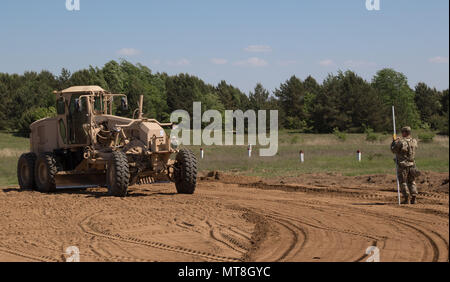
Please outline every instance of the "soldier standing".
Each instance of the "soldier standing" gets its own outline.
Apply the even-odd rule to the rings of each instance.
[[[401,191],[403,196],[403,200],[402,204],[416,204],[416,198],[418,193],[416,184],[415,179],[418,175],[418,171],[415,164],[415,154],[418,147],[417,140],[411,137],[411,127],[405,127],[401,129],[402,137],[397,139],[393,141],[391,146],[391,150],[396,156],[398,164],[398,177],[401,187]]]

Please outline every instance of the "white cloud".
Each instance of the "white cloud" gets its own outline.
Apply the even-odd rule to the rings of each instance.
[[[368,61],[358,60],[348,60],[344,62],[344,65],[347,67],[353,68],[364,67],[373,67],[377,65],[376,63]]]
[[[186,66],[191,64],[192,63],[188,60],[184,58],[176,61],[169,61],[166,63],[170,66]]]
[[[223,65],[228,63],[229,62],[225,59],[221,58],[213,58],[209,61],[211,61],[211,63],[218,65]]]
[[[265,52],[271,52],[272,50],[273,49],[269,46],[265,45],[251,45],[247,47],[244,50],[248,52],[260,52],[258,53]]]
[[[259,67],[263,67],[268,65],[268,62],[260,58],[254,57],[244,60],[235,62],[234,65],[238,66],[242,66]]]
[[[319,64],[322,66],[331,66],[335,65],[334,61],[330,59],[324,59],[326,60],[319,61]]]
[[[134,48],[123,48],[118,51],[117,52],[118,55],[127,56],[132,56],[139,55],[141,52],[138,50]]]
[[[430,58],[429,61],[431,63],[435,63],[440,64],[447,63],[448,65],[449,61],[449,57],[446,57],[438,56],[436,57]]]

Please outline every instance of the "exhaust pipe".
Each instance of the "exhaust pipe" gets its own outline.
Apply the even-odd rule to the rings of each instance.
[[[138,119],[142,119],[143,115],[143,100],[144,96],[142,95],[140,95],[139,106],[139,110]]]

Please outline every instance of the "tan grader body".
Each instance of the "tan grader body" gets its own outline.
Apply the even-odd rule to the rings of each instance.
[[[176,142],[170,139],[163,128],[173,124],[162,124],[155,120],[144,118],[142,112],[142,98],[134,113],[138,118],[127,118],[113,115],[115,97],[121,98],[121,108],[126,110],[128,106],[127,97],[122,94],[112,94],[97,86],[76,86],[57,92],[57,116],[36,121],[31,125],[30,152],[21,156],[18,165],[18,180],[22,188],[36,188],[43,192],[55,191],[57,187],[91,186],[95,185],[107,186],[110,194],[116,196],[125,196],[129,185],[153,182],[164,179],[174,181],[179,193],[193,193],[196,185],[197,162],[193,153],[186,149],[178,150]],[[171,160],[171,154],[177,154],[175,160]]]

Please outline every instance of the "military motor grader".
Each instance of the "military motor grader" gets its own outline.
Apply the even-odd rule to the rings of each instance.
[[[164,128],[174,125],[161,123],[156,120],[142,117],[143,96],[140,96],[139,108],[133,112],[133,119],[113,115],[113,108],[120,107],[123,111],[128,109],[127,97],[123,94],[112,94],[98,86],[75,86],[55,93],[57,116],[40,120],[31,124],[30,151],[19,158],[17,171],[19,184],[22,189],[36,189],[42,192],[54,192],[57,188],[70,187],[83,187],[98,186],[107,187],[109,195],[122,197],[127,195],[128,186],[138,184],[148,184],[161,180],[169,180],[174,182],[178,193],[193,194],[196,186],[197,170],[197,160],[193,153],[186,149],[178,150],[176,140],[168,138]],[[114,98],[120,99],[120,106],[114,103]],[[175,160],[171,159],[172,154],[176,154]]]

